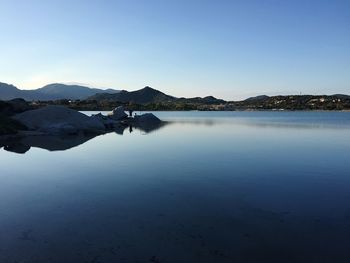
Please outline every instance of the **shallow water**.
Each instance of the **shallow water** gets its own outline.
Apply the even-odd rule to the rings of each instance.
[[[155,112],[167,124],[152,131],[132,130],[126,129],[122,134],[112,133],[84,140],[62,138],[54,143],[31,142],[32,147],[23,154],[0,150],[0,262],[34,262],[86,262],[90,263],[125,262],[350,262],[350,112]]]

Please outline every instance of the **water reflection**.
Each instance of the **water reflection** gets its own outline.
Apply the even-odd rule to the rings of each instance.
[[[62,151],[71,149],[80,145],[98,136],[99,135],[85,134],[79,134],[77,135],[53,136],[41,135],[43,136],[26,136],[20,137],[0,138],[0,147],[9,152],[12,152],[20,154],[24,154],[29,151],[31,147],[39,148],[44,149],[50,151]],[[163,122],[159,123],[140,123],[132,126],[132,125],[119,126],[108,132],[114,132],[122,136],[127,129],[131,133],[138,130],[146,134],[150,133],[159,129],[170,123],[168,122]]]
[[[260,119],[245,119],[237,118],[233,120],[232,118],[224,119],[216,119],[216,120],[208,118],[209,119],[204,118],[200,120],[191,119],[183,120],[175,120],[169,121],[169,124],[189,125],[206,126],[219,126],[224,125],[239,126],[243,126],[261,128],[288,128],[297,129],[350,129],[350,123],[339,123],[317,122],[311,121],[309,122],[297,120],[282,120]]]
[[[345,130],[350,129],[350,114],[343,112],[324,113],[314,112],[300,112],[286,113],[256,112],[242,112],[238,114],[235,112],[233,116],[226,112],[221,112],[219,116],[217,112],[182,112],[178,113],[174,116],[167,112],[155,112],[154,114],[164,120],[160,123],[141,123],[130,125],[119,126],[109,131],[120,135],[124,135],[126,131],[131,134],[135,131],[139,131],[143,134],[151,133],[167,126],[175,131],[182,127],[186,126],[201,127],[199,126],[214,127],[227,127],[230,129],[239,129],[243,127],[259,129],[280,129],[311,130],[309,129],[320,130],[324,129],[333,130]],[[60,136],[28,136],[20,138],[4,139],[0,139],[0,147],[7,151],[16,153],[23,154],[29,151],[31,147],[35,147],[45,149],[51,151],[64,151],[78,146],[96,137],[96,135],[82,135]],[[91,113],[85,113],[91,116]]]
[[[80,145],[96,137],[95,135],[86,135],[80,134],[82,135],[58,136],[29,136],[18,138],[14,138],[8,139],[0,143],[2,147],[3,146],[6,151],[23,154],[30,150],[31,147],[34,147],[48,150],[49,151],[61,151],[70,149]]]
[[[19,148],[18,141],[4,144],[9,149],[24,152],[30,147],[43,147],[43,139],[54,153],[33,149],[27,154],[13,154],[0,150],[0,262],[102,263],[117,262],[162,262],[173,263],[184,262],[219,263],[245,262],[303,262],[350,262],[349,241],[350,231],[349,158],[350,140],[348,127],[350,114],[331,113],[328,119],[322,117],[329,114],[301,113],[258,113],[247,114],[229,113],[187,113],[156,113],[157,117],[167,121],[158,132],[145,133],[148,129],[128,126],[95,138],[49,138],[26,138]],[[72,149],[65,151],[56,151],[68,146]],[[74,148],[85,140],[85,144]]]
[[[145,133],[150,133],[160,129],[164,127],[169,124],[171,122],[163,121],[159,123],[158,122],[144,123],[146,122],[135,123],[132,125],[127,126],[129,127],[124,127],[124,128],[123,132],[119,133],[120,131],[121,130],[116,131],[116,133],[121,134],[127,129],[129,130],[129,133],[132,133],[135,129]]]

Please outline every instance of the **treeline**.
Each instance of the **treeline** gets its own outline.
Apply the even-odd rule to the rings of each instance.
[[[202,105],[193,103],[171,103],[167,102],[153,103],[144,104],[126,103],[114,101],[108,101],[86,100],[79,100],[75,101],[67,100],[57,100],[55,101],[35,102],[36,107],[40,107],[48,105],[59,105],[66,106],[73,109],[81,111],[109,111],[119,106],[123,106],[126,110],[127,109],[138,111],[174,111],[172,110],[178,111],[199,110]]]
[[[219,103],[205,103],[194,100],[181,100],[162,102],[141,104],[120,102],[109,100],[62,100],[38,102],[32,102],[33,107],[41,107],[47,105],[63,105],[79,111],[109,111],[119,106],[123,106],[127,109],[142,111],[186,111],[190,110],[209,111],[213,111],[258,110],[350,110],[350,96],[344,95],[321,96],[307,95],[292,95],[288,96],[274,96],[270,97],[266,96],[261,96],[241,101],[233,101],[229,102],[223,101]]]

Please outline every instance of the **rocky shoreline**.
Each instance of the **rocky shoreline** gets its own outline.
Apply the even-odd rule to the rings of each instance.
[[[102,134],[125,127],[132,126],[136,128],[138,127],[146,129],[149,127],[161,124],[161,120],[152,114],[148,113],[140,115],[128,116],[122,106],[115,108],[112,112],[107,115],[98,114],[90,116],[64,106],[51,105],[37,109],[32,109],[24,100],[11,101],[5,104],[1,105],[0,111],[1,123],[1,135],[19,135],[23,136],[28,135],[32,136],[37,135],[67,135],[90,134]]]
[[[1,108],[0,113],[0,147],[8,151],[22,154],[27,152],[32,147],[42,148],[51,151],[58,151],[70,149],[100,135],[113,132],[122,136],[126,128],[131,132],[135,129],[148,133],[160,128],[166,124],[151,113],[147,113],[139,115],[129,116],[125,113],[125,109],[122,106],[115,109],[107,115],[98,114],[89,116],[75,110],[62,106],[48,106],[37,109],[22,107],[19,111],[9,104]],[[12,104],[16,104],[20,101],[12,102]]]

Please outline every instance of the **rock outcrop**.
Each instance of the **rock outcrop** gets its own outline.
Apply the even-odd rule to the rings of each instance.
[[[122,120],[128,117],[128,116],[125,112],[123,107],[121,106],[120,106],[116,108],[107,116],[110,118],[114,120]]]
[[[6,101],[0,101],[0,114],[4,116],[11,116],[16,114],[21,113],[25,111],[33,109],[34,108],[30,106],[29,103],[22,99],[12,99],[14,100]]]
[[[146,113],[141,115],[136,115],[134,118],[134,122],[137,123],[143,123],[156,124],[161,122],[162,121],[153,114],[151,113]]]
[[[50,136],[77,135],[83,133],[88,135],[93,134],[95,135],[113,131],[119,134],[123,134],[124,129],[129,128],[130,132],[135,128],[147,132],[155,130],[161,127],[164,123],[157,117],[150,113],[139,115],[135,115],[135,117],[128,117],[123,107],[117,107],[108,115],[96,114],[91,117],[72,109],[62,106],[56,106],[52,105],[33,110],[28,103],[20,99],[17,99],[10,102],[4,102],[0,103],[0,135],[6,135],[17,134],[24,137],[33,136]]]
[[[3,135],[17,134],[19,130],[25,130],[28,128],[19,122],[7,116],[4,116],[0,114],[0,136]]]
[[[164,125],[165,123],[161,121],[161,120],[151,113],[146,113],[144,114],[135,116],[130,123],[132,126],[147,133],[158,129]]]
[[[6,102],[11,106],[13,113],[20,113],[33,109],[33,107],[29,105],[30,104],[23,99],[19,98],[15,99],[11,100]]]
[[[97,113],[99,114],[92,115],[91,118],[96,120],[102,123],[105,127],[105,128],[109,130],[114,128],[120,124],[119,121],[112,119],[108,116],[102,115],[101,113]]]
[[[55,135],[64,134],[76,134],[80,132],[91,133],[101,133],[105,131],[105,127],[102,122],[94,118],[89,117],[84,114],[74,110],[61,106],[46,106],[46,107],[34,110],[27,111],[20,114],[14,116],[14,119],[26,126],[29,130],[33,130],[41,132],[47,134]]]

